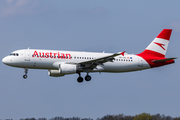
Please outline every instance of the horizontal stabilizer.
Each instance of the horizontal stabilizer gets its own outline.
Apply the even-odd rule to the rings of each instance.
[[[153,61],[153,63],[157,63],[164,62],[175,59],[178,59],[176,58],[167,58],[165,59],[157,60]]]

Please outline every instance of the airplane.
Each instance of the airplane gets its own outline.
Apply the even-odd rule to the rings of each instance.
[[[79,76],[76,81],[80,83],[83,82],[83,77],[81,77],[81,73],[84,72],[88,74],[84,77],[86,81],[90,81],[91,77],[88,73],[95,72],[105,72],[116,73],[129,72],[147,69],[158,67],[174,63],[176,58],[167,58],[165,57],[172,30],[173,29],[163,29],[160,33],[149,45],[144,51],[138,54],[127,54],[126,52],[110,53],[85,52],[71,51],[50,50],[32,49],[23,49],[12,52],[11,54],[3,58],[2,61],[6,65],[14,67],[23,68],[25,69],[25,73],[22,78],[26,79],[27,77],[28,69],[48,69],[48,75],[54,77],[61,77],[66,75],[73,74],[77,73]]]

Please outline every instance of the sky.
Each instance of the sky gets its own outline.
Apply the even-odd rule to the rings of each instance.
[[[180,0],[175,0],[171,1],[167,0],[153,0],[149,1],[139,0],[140,1],[128,0],[125,1],[117,0],[37,0],[0,0],[0,53],[1,59],[16,50],[29,48],[36,49],[65,50],[95,52],[106,52],[115,53],[123,51],[129,53],[137,54],[143,51],[158,34],[164,29],[173,29],[166,57],[179,57],[180,31]],[[176,59],[174,64],[148,70],[125,73],[91,73],[92,80],[89,82],[84,81],[81,85],[77,81],[78,74],[68,75],[61,77],[50,77],[47,70],[37,70],[29,69],[27,79],[23,80],[24,69],[20,68],[15,68],[7,66],[0,62],[0,119],[39,118],[45,117],[49,119],[56,116],[90,118],[96,119],[104,116],[108,114],[115,114],[135,115],[145,112],[153,115],[158,113],[172,116],[173,117],[179,117],[180,105],[179,103],[180,99],[180,81],[179,76],[180,66],[179,59]],[[83,73],[83,77],[87,74]]]

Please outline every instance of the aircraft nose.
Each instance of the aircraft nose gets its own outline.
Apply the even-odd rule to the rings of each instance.
[[[8,63],[8,58],[6,57],[5,56],[2,60],[3,63],[6,64]]]

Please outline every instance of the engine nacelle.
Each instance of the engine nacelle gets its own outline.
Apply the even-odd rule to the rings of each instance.
[[[59,69],[61,74],[72,74],[76,73],[77,69],[77,66],[73,64],[60,64],[60,68]]]
[[[60,64],[59,66],[59,70],[50,70],[48,71],[48,75],[54,77],[60,77],[65,75],[66,74],[72,74],[76,73],[77,69],[77,66],[73,64]]]
[[[62,73],[61,75],[60,70],[48,70],[48,75],[54,77],[60,77],[65,75],[63,74]]]

